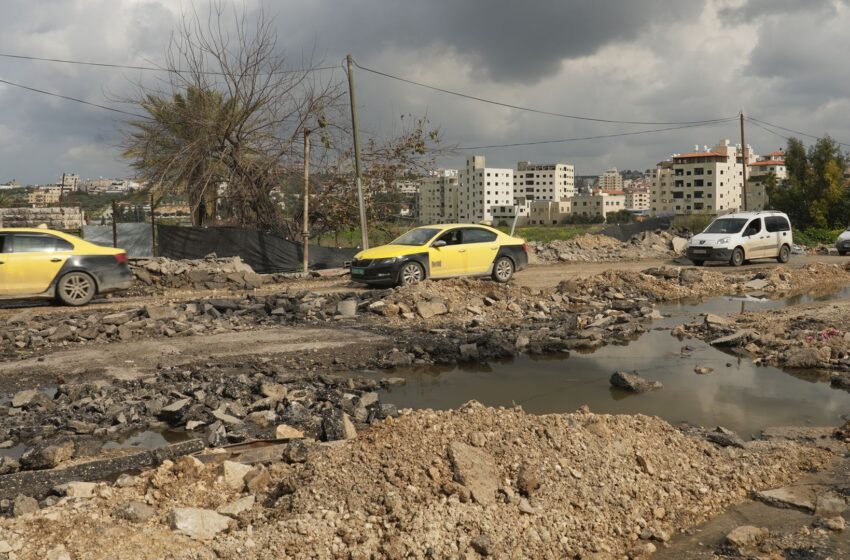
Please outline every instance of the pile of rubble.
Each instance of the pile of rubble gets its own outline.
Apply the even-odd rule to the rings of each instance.
[[[242,261],[239,256],[224,258],[209,257],[204,259],[190,260],[174,260],[164,257],[131,259],[130,266],[142,291],[159,288],[190,288],[221,289],[225,288],[248,289],[257,288],[274,280],[271,275],[256,274],[251,267]]]
[[[687,245],[687,239],[666,231],[659,230],[639,233],[633,236],[629,241],[624,243],[612,237],[600,234],[585,234],[567,241],[558,240],[546,243],[536,242],[529,243],[538,262],[546,263],[561,262],[599,262],[632,261],[647,259],[665,259],[682,255]]]
[[[262,458],[209,453],[168,462],[136,476],[122,476],[113,484],[67,484],[40,504],[20,500],[21,516],[6,521],[0,533],[0,548],[15,551],[18,559],[131,557],[140,559],[173,558],[446,558],[646,558],[676,535],[744,499],[751,491],[782,485],[828,462],[828,453],[789,442],[749,441],[739,448],[725,448],[685,435],[661,420],[644,416],[611,416],[586,413],[541,416],[525,414],[521,409],[492,409],[471,402],[457,411],[413,411],[377,424],[360,438],[335,445],[305,443],[298,455],[287,454],[288,445],[269,449]]]
[[[135,380],[115,380],[108,383],[61,384],[53,392],[31,389],[18,392],[0,404],[0,439],[4,448],[24,446],[19,461],[7,456],[0,459],[0,475],[22,470],[52,469],[71,459],[92,456],[101,452],[104,442],[150,430],[201,438],[210,448],[249,440],[297,437],[310,437],[323,442],[356,437],[356,427],[398,414],[394,406],[381,403],[377,391],[396,381],[281,372],[266,360],[244,368],[232,370],[218,366],[162,369],[147,377]]]

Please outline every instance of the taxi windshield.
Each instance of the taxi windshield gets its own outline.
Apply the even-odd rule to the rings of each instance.
[[[389,244],[396,245],[419,246],[425,244],[442,230],[434,228],[417,228],[406,233],[394,240]]]

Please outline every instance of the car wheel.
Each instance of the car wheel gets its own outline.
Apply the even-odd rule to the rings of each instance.
[[[839,251],[839,255],[841,256],[845,256],[849,253],[846,251]]]
[[[72,306],[79,306],[87,304],[94,296],[96,292],[96,287],[94,279],[88,274],[81,272],[71,272],[61,277],[57,285],[57,297],[64,304]]]
[[[730,259],[730,264],[733,266],[740,266],[745,262],[745,257],[743,249],[738,247],[733,250]]]
[[[408,262],[403,265],[399,274],[399,284],[403,286],[409,285],[421,282],[425,276],[423,267],[419,264],[415,262]]]
[[[701,260],[692,260],[693,265],[698,267],[703,266],[705,261]]]
[[[493,280],[500,283],[506,283],[512,278],[514,271],[514,265],[510,258],[502,256],[498,258],[494,264],[492,275]]]
[[[780,249],[777,259],[778,263],[788,263],[790,259],[790,249],[787,245],[783,245]]]

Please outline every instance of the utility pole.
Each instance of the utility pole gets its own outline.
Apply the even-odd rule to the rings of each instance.
[[[367,230],[365,205],[361,177],[361,170],[360,151],[358,133],[354,83],[353,62],[352,56],[349,53],[346,58],[347,62],[350,104],[351,108],[353,138],[355,159],[356,185],[358,198],[361,232],[361,248],[364,250],[369,248],[368,234]]]
[[[310,133],[310,129],[304,129],[304,169],[303,174],[304,178],[303,189],[303,229],[302,236],[303,270],[305,273],[309,271],[309,256],[308,252],[309,242],[309,184],[310,142],[309,137]]]
[[[112,204],[112,230],[113,244],[113,248],[117,248],[118,244],[117,239],[117,201],[113,199]]]
[[[152,256],[157,257],[156,236],[155,211],[154,202],[154,196],[153,189],[151,189],[150,196],[151,225]]]
[[[744,114],[742,110],[740,113],[740,128],[742,152],[742,166],[743,188],[743,210],[748,211],[748,202],[747,198],[748,194],[748,179],[747,175],[748,159],[747,146],[745,137]]]

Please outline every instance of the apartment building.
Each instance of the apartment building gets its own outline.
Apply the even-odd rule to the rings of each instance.
[[[585,217],[600,216],[607,218],[608,213],[617,212],[625,209],[625,193],[614,191],[607,192],[598,190],[588,194],[581,194],[577,195],[571,199],[571,214]]]
[[[514,206],[514,169],[496,168],[490,168],[486,167],[485,157],[480,154],[467,158],[466,165],[459,173],[458,217],[460,222],[470,222],[475,223],[482,222],[493,223],[494,218],[493,207],[503,207]]]
[[[650,191],[646,188],[632,188],[632,189],[625,191],[625,209],[635,211],[642,211],[650,209]]]
[[[556,225],[565,223],[572,213],[572,202],[574,197],[566,199],[554,201],[548,200],[535,201],[530,204],[528,221],[529,225]]]
[[[457,222],[459,218],[458,212],[459,194],[459,182],[458,171],[454,169],[442,169],[434,172],[429,176],[420,180],[418,191],[418,201],[417,205],[418,213],[418,223],[423,225],[432,224]]]
[[[597,189],[606,192],[618,191],[623,191],[624,188],[622,176],[615,167],[604,172],[598,177],[597,184]]]
[[[673,154],[670,161],[661,163],[654,173],[650,198],[651,211],[654,215],[687,214],[697,213],[720,214],[737,211],[743,207],[743,172],[740,164],[742,156],[740,146],[732,146],[729,140],[722,140],[718,145],[710,149],[680,154]],[[751,163],[759,159],[748,145],[747,152],[747,160]],[[748,204],[748,210],[758,209],[754,204]],[[753,193],[753,200],[758,199],[757,193]]]
[[[53,204],[58,204],[60,201],[62,192],[62,188],[58,186],[47,186],[43,187],[38,187],[27,195],[27,203],[34,207],[44,207]]]
[[[56,185],[61,188],[61,193],[77,192],[81,183],[79,175],[71,173],[63,173]]]
[[[518,204],[529,203],[540,200],[559,201],[574,196],[576,192],[575,169],[573,165],[564,163],[538,164],[520,160],[517,165],[517,169],[514,178],[514,196]]]

